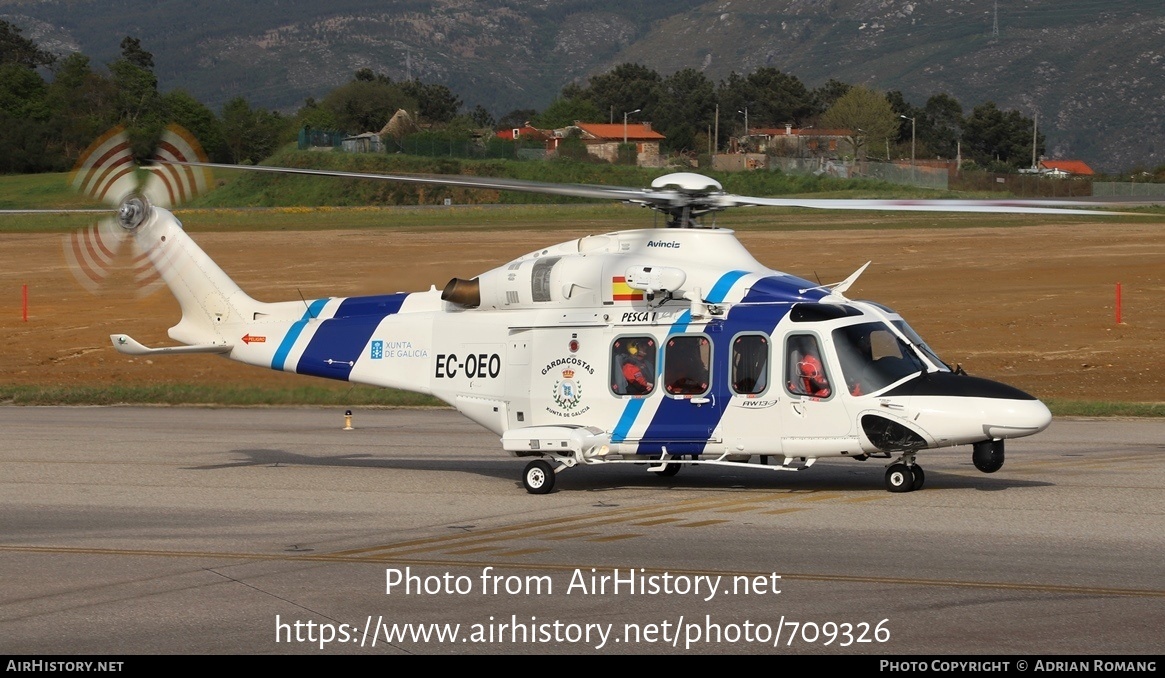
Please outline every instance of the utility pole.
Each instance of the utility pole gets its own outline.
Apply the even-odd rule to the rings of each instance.
[[[1033,119],[1033,133],[1032,156],[1032,170],[1037,169],[1037,142],[1038,136],[1037,132],[1038,128],[1038,112],[1035,112]]]
[[[719,148],[718,145],[718,137],[719,115],[719,106],[720,105],[716,104],[715,113],[715,126],[714,133],[715,145],[715,149],[714,153],[718,153]]]
[[[912,124],[912,133],[911,156],[911,165],[915,166],[915,151],[916,145],[915,143],[916,137],[915,133],[916,129],[915,125],[916,121],[916,118],[900,115],[900,118],[910,120]]]
[[[915,166],[916,159],[915,150],[915,141],[916,137],[915,133],[916,129],[916,118],[903,115],[900,115],[900,118],[910,120],[912,124],[911,160],[911,181],[915,183],[917,182],[917,174]]]
[[[994,2],[994,14],[992,34],[992,41],[997,41],[999,36],[998,13],[998,0]]]
[[[738,114],[743,114],[744,118],[745,127],[744,146],[744,151],[746,154],[749,150],[749,136],[748,113],[748,109],[746,106],[742,111],[738,109]],[[738,150],[739,153],[739,147]]]
[[[637,109],[628,112],[624,112],[623,117],[623,127],[624,129],[623,142],[625,146],[628,142],[628,115],[637,113],[641,111],[641,109]]]

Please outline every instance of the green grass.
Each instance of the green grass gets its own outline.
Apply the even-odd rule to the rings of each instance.
[[[84,227],[96,221],[102,215],[96,214],[57,213],[53,214],[0,214],[0,233],[67,233]]]
[[[91,199],[79,194],[69,186],[69,173],[49,173],[30,175],[8,175],[0,176],[0,209],[72,209],[101,207]]]
[[[1152,403],[1087,401],[1080,401],[1056,399],[1052,399],[1044,401],[1055,416],[1076,417],[1165,417],[1165,402]]]

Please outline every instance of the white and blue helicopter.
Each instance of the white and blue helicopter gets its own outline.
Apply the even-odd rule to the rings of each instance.
[[[125,333],[110,336],[117,351],[134,356],[209,353],[258,367],[430,394],[497,435],[505,452],[530,460],[520,476],[528,493],[549,493],[559,472],[578,466],[633,463],[665,477],[694,464],[777,471],[804,471],[823,458],[886,459],[885,487],[892,492],[917,491],[925,481],[918,457],[925,450],[969,444],[975,467],[988,474],[1002,468],[1006,440],[1039,433],[1052,418],[1044,403],[1019,389],[949,368],[894,309],[845,296],[866,266],[836,285],[821,285],[766,267],[751,256],[730,230],[704,226],[703,216],[736,206],[1080,214],[1063,203],[1034,202],[835,200],[757,198],[726,194],[716,180],[689,172],[666,174],[642,189],[454,176],[372,175],[320,170],[212,165],[199,160],[196,146],[186,136],[172,133],[144,191],[127,190],[128,175],[107,171],[119,141],[111,135],[77,174],[88,190],[118,204],[117,216],[95,238],[129,239],[180,303],[181,318],[168,334],[179,346],[146,347]],[[335,176],[609,199],[642,205],[666,214],[666,226],[593,235],[536,250],[486,272],[422,292],[270,302],[253,300],[199,248],[166,206],[205,187],[205,167]]]

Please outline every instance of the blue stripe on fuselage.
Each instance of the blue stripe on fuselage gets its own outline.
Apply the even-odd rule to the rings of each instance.
[[[395,314],[399,311],[404,301],[408,297],[408,293],[396,293],[398,294],[355,297],[347,298],[341,304],[334,315],[335,318],[346,318],[356,316],[376,316],[380,318]]]
[[[787,302],[792,303],[810,301],[818,301],[829,293],[825,290],[817,289],[817,284],[794,276],[785,275],[767,277],[756,281],[751,285],[748,294],[740,303],[781,302]],[[806,290],[803,294],[802,289]]]
[[[755,304],[759,301],[770,302],[775,299],[805,300],[796,290],[806,281],[787,276],[764,278],[753,283],[747,296],[731,309],[723,322],[709,324],[707,331],[712,338],[710,403],[698,406],[687,400],[664,396],[637,449],[638,454],[660,454],[665,446],[669,454],[699,454],[703,452],[708,440],[719,424],[733,395],[731,388],[731,339],[741,332],[763,332],[770,337],[779,322],[789,311],[791,304]],[[732,286],[742,276],[732,272],[721,278],[713,288],[720,298],[707,297],[710,303],[720,303]],[[674,329],[668,335],[686,332],[686,325]],[[734,275],[733,283],[726,283],[725,278]],[[821,292],[811,296],[821,297]]]
[[[297,373],[342,380],[347,380],[374,332],[384,318],[398,313],[408,293],[348,298],[342,302],[331,319],[322,321],[304,351],[296,367]]]
[[[288,356],[296,341],[309,321],[317,317],[329,299],[317,299],[311,303],[301,319],[293,324],[282,340],[273,357],[271,367],[276,370],[283,370]]]
[[[623,442],[639,414],[647,396],[630,398],[626,404],[624,410],[612,432],[612,442]],[[669,335],[684,331],[690,322],[691,316],[690,310],[684,310],[669,329]],[[664,347],[662,344],[657,353],[656,368],[653,382],[658,384],[660,375],[659,368],[663,360]]]
[[[615,443],[619,443],[624,441],[633,423],[642,408],[645,398],[641,397],[629,399],[620,418],[612,432],[611,441]]]
[[[747,275],[747,271],[732,271],[725,274],[716,282],[711,290],[708,294],[706,300],[711,303],[722,303],[733,286],[741,277]]]

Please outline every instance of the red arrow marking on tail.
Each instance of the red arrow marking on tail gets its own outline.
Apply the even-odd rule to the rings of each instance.
[[[254,336],[247,334],[242,337],[242,339],[246,344],[255,343],[265,343],[267,337],[263,336]]]

